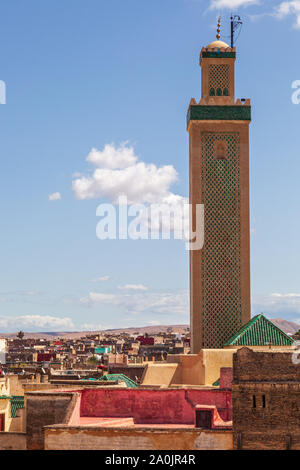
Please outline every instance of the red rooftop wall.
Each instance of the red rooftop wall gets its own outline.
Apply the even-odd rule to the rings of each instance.
[[[137,424],[194,424],[194,409],[196,405],[215,405],[221,417],[224,421],[228,421],[232,419],[232,396],[231,391],[217,390],[154,390],[120,389],[109,390],[101,389],[88,389],[82,391],[81,408],[81,417],[133,417]]]
[[[148,337],[140,336],[138,337],[137,338],[137,339],[140,343],[142,345],[154,345],[155,341],[153,337]]]
[[[37,362],[48,362],[56,359],[56,354],[54,353],[38,353],[37,358]]]

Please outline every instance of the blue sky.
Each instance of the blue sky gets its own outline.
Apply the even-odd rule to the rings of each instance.
[[[96,208],[100,202],[109,202],[118,191],[118,180],[114,179],[114,189],[102,195],[94,185],[88,195],[73,182],[86,178],[93,183],[94,161],[86,159],[94,147],[96,158],[109,159],[110,152],[120,155],[127,148],[136,163],[140,192],[135,193],[134,202],[144,202],[149,168],[158,178],[151,190],[157,200],[169,194],[184,198],[188,195],[188,136],[186,130],[186,112],[191,96],[200,99],[200,71],[198,60],[200,48],[215,39],[216,17],[222,13],[222,39],[228,41],[230,15],[232,11],[241,14],[244,24],[237,44],[236,97],[251,98],[253,121],[251,125],[251,267],[253,313],[265,312],[270,318],[280,317],[300,322],[299,255],[299,140],[300,106],[292,103],[292,83],[300,78],[299,48],[300,34],[300,1],[202,0],[112,0],[108,2],[101,0],[12,0],[0,4],[0,79],[7,84],[7,103],[0,106],[1,208],[0,332],[19,330],[42,331],[91,329],[159,324],[187,323],[189,319],[188,290],[188,254],[181,240],[99,240],[96,236]],[[134,186],[128,181],[128,190]]]

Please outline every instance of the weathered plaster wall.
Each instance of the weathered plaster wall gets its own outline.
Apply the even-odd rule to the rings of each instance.
[[[165,390],[121,389],[108,390],[104,389],[91,389],[82,391],[81,408],[81,416],[90,417],[133,417],[136,423],[147,423],[160,424],[164,423],[181,424],[194,424],[194,408],[196,404],[209,405],[216,405],[222,419],[226,421],[231,420],[232,415],[231,392],[214,389]]]
[[[3,432],[1,433],[0,434],[0,450],[26,450],[26,434],[24,433],[10,432]]]
[[[111,450],[213,450],[232,450],[232,431],[208,431],[192,429],[156,429],[156,430],[144,428],[138,429],[123,429],[75,427],[53,426],[45,428],[45,450],[92,450],[96,449]]]
[[[70,413],[69,406],[72,402],[73,396],[71,393],[46,393],[33,392],[27,393],[26,408],[26,422],[27,444],[27,448],[32,450],[44,448],[43,426],[54,424],[64,423],[69,420],[68,413]]]
[[[224,367],[220,369],[220,388],[223,389],[232,389],[233,373],[233,368],[229,367]]]
[[[69,412],[66,416],[66,424],[71,425],[69,426],[79,425],[80,421],[80,417],[81,399],[81,394],[79,393],[75,393],[72,398],[73,406],[71,404],[69,411]]]

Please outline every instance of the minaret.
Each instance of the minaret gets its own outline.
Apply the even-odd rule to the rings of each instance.
[[[236,47],[230,48],[227,44],[219,40],[219,30],[217,40],[202,48],[200,58],[202,84],[201,99],[199,103],[192,99],[187,113],[187,127],[189,134],[190,202],[193,208],[192,227],[196,229],[195,216],[196,204],[204,204],[204,245],[202,249],[190,251],[190,302],[192,353],[197,353],[203,348],[222,348],[226,341],[250,320],[250,256],[249,201],[249,126],[251,118],[250,100],[235,100],[235,79],[234,70],[236,55]]]

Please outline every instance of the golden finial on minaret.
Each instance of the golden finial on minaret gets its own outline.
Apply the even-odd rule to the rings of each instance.
[[[220,32],[221,22],[221,18],[219,15],[218,19],[217,28],[217,34],[216,36],[217,40],[220,40]]]

